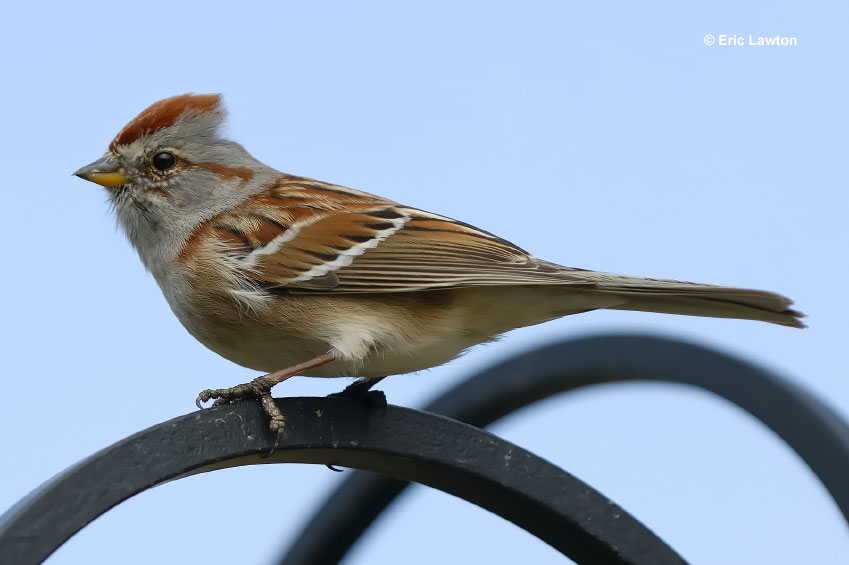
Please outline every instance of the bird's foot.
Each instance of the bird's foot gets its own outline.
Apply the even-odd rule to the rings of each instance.
[[[218,389],[206,389],[199,394],[195,402],[199,409],[203,409],[206,402],[214,400],[212,407],[226,405],[238,400],[251,399],[259,399],[266,414],[270,420],[269,429],[275,433],[281,431],[285,425],[285,418],[271,396],[270,392],[272,387],[277,383],[268,378],[271,375],[264,375],[249,382],[237,385],[233,387]]]
[[[349,385],[342,391],[328,395],[328,397],[335,398],[349,398],[363,403],[369,408],[379,408],[385,410],[387,403],[386,397],[383,391],[375,391],[370,389],[385,377],[381,377],[370,379],[360,379]]]
[[[214,399],[213,406],[220,406],[229,404],[233,401],[247,399],[259,399],[264,411],[270,420],[269,429],[275,433],[283,432],[285,424],[285,418],[271,396],[270,391],[273,386],[301,372],[324,364],[334,360],[334,354],[327,353],[300,364],[258,377],[247,383],[240,384],[230,388],[214,389],[208,389],[201,392],[196,399],[196,404],[201,410],[206,402]]]

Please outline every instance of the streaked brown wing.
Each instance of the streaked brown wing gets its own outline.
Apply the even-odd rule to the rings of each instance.
[[[374,292],[404,292],[457,287],[523,284],[587,284],[586,280],[564,268],[536,259],[520,248],[490,233],[450,219],[409,208],[399,208],[411,216],[399,230],[337,272],[338,285],[333,292],[363,293]]]
[[[374,248],[400,229],[408,216],[392,206],[350,212],[336,212],[324,216],[314,215],[311,222],[293,226],[277,240],[273,240],[265,247],[254,251],[254,260],[249,276],[268,285],[317,290],[336,290],[339,285],[338,275],[346,267],[365,253]]]
[[[569,269],[538,260],[516,246],[492,234],[455,220],[408,207],[365,193],[308,179],[285,177],[265,193],[258,195],[233,211],[216,219],[213,228],[219,240],[226,245],[241,272],[263,286],[310,292],[354,293],[404,292],[456,287],[522,284],[589,284],[578,269]]]

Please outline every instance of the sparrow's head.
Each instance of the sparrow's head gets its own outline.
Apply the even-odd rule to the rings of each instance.
[[[133,244],[143,253],[145,249],[161,243],[164,237],[172,245],[180,244],[197,225],[249,197],[258,176],[266,177],[270,169],[256,161],[239,145],[220,136],[219,130],[225,115],[219,94],[202,95],[184,94],[156,102],[127,124],[112,141],[103,157],[77,171],[75,175],[106,187],[115,206],[119,220]]]

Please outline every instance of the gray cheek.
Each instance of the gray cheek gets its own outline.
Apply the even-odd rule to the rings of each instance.
[[[194,209],[205,206],[209,206],[213,191],[216,183],[217,175],[206,171],[192,170],[186,170],[179,175],[170,191],[174,197],[175,201],[181,205],[185,209]]]

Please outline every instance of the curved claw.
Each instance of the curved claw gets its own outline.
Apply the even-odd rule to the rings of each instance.
[[[195,403],[198,409],[202,410],[206,408],[202,405],[211,398],[206,394],[211,391],[205,390],[200,393],[196,399]]]
[[[215,407],[230,404],[233,399],[232,389],[208,389],[201,392],[196,399],[196,406],[200,409],[204,409],[209,408],[203,405],[210,400],[215,399],[213,403],[210,407]]]

